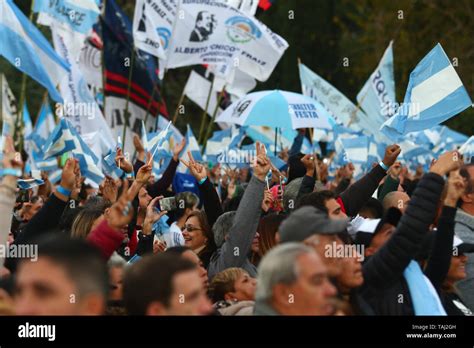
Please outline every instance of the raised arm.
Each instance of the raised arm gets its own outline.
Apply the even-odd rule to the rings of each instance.
[[[348,216],[356,216],[361,208],[366,204],[377,188],[380,182],[386,176],[386,170],[379,164],[368,173],[356,182],[348,187],[345,191],[340,194],[340,197],[344,205],[345,210]],[[386,148],[385,156],[382,162],[388,168],[393,165],[401,151],[400,147],[397,145],[391,145]]]
[[[265,150],[264,146],[257,142],[257,155],[254,169],[254,173],[245,191],[236,213],[233,224],[221,249],[220,256],[216,259],[211,261],[208,272],[210,277],[220,271],[230,267],[241,267],[247,258],[251,248],[252,241],[256,233],[261,213],[261,206],[264,195],[265,183],[265,178],[271,166],[270,161],[265,154]]]
[[[446,197],[443,202],[444,206],[438,223],[433,248],[424,273],[430,280],[436,289],[440,288],[449,270],[451,261],[454,232],[456,209],[457,202],[464,192],[466,185],[458,170],[451,172],[448,180]]]
[[[70,196],[75,189],[80,175],[80,169],[78,161],[74,159],[68,159],[63,169],[61,177],[60,185],[50,196],[43,206],[38,212],[26,225],[24,231],[20,235],[15,242],[19,244],[24,244],[29,242],[30,240],[55,229],[58,225],[63,212],[70,201]]]
[[[422,243],[423,239],[435,217],[437,208],[444,186],[444,176],[450,171],[459,168],[460,162],[458,159],[454,160],[453,152],[447,152],[441,156],[439,160],[432,167],[429,172],[423,176],[413,194],[405,213],[402,217],[393,236],[363,265],[363,272],[366,286],[378,288],[390,287],[401,275],[411,260],[414,259]]]
[[[194,176],[198,183],[202,201],[207,216],[208,222],[211,228],[217,219],[223,212],[221,204],[219,197],[215,188],[212,184],[207,176],[206,168],[202,165],[194,160],[192,154],[188,150],[188,161],[181,159],[182,163],[188,168],[193,176]]]
[[[148,186],[147,190],[150,196],[154,198],[163,194],[172,183],[179,163],[179,156],[186,143],[184,138],[180,143],[176,144],[173,150],[173,156],[171,160],[163,174],[161,178],[154,183]]]
[[[21,172],[22,163],[20,154],[14,151],[12,138],[8,136],[5,139],[4,153],[2,161],[3,165],[3,178],[0,184],[0,245],[6,245],[11,226],[13,209],[15,204],[16,196],[15,194],[16,190],[17,177]],[[2,254],[0,257],[0,268],[3,266],[4,258]]]

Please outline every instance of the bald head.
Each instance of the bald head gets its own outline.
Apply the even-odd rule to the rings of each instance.
[[[405,192],[399,191],[392,191],[385,196],[382,203],[383,205],[384,211],[388,211],[387,210],[392,207],[399,209],[403,214],[405,210],[410,199],[410,198]]]

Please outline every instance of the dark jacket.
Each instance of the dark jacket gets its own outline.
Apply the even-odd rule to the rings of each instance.
[[[427,173],[423,177],[413,194],[412,198],[393,235],[373,256],[367,259],[363,265],[364,284],[356,291],[368,303],[377,315],[414,315],[413,307],[408,286],[403,275],[404,270],[417,254],[428,230],[435,217],[436,209],[444,187],[444,179],[439,175],[432,173]]]
[[[356,216],[361,208],[366,204],[377,188],[380,182],[386,176],[386,172],[380,165],[376,165],[372,170],[350,186],[339,195],[341,199],[344,207],[343,208],[348,216]],[[313,192],[315,182],[315,178],[305,175],[304,177],[297,196],[300,197],[305,194]]]
[[[454,292],[447,292],[442,286],[448,273],[453,253],[453,242],[454,236],[455,220],[457,209],[445,206],[439,219],[432,252],[424,273],[430,280],[438,293],[444,308],[448,316],[457,315],[455,316],[473,315],[467,305],[461,297]]]
[[[158,197],[156,196],[164,195],[167,190],[171,185],[178,166],[180,162],[173,159],[171,159],[170,163],[159,180],[157,180],[152,184],[146,187],[149,195],[153,198]],[[134,172],[136,176],[138,171],[145,163],[137,159],[133,167],[134,167]]]
[[[25,226],[22,232],[17,237],[13,243],[17,245],[32,243],[36,239],[48,233],[57,229],[62,215],[66,207],[69,203],[69,201],[61,201],[53,192],[43,206]],[[16,269],[18,259],[14,258],[5,258],[5,267],[13,273]]]

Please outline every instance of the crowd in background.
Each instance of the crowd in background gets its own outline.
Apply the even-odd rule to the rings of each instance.
[[[184,142],[175,145],[171,162],[160,178],[152,176],[153,160],[136,137],[134,143],[138,154],[131,164],[118,149],[116,163],[128,176],[121,179],[106,178],[97,190],[84,182],[77,160],[68,159],[63,168],[59,185],[52,185],[45,176],[45,183],[32,190],[18,190],[16,172],[23,170],[22,160],[13,147],[11,138],[6,139],[0,188],[0,243],[11,251],[0,256],[0,313],[8,315],[381,315],[472,315],[474,305],[474,164],[466,163],[458,152],[450,151],[433,160],[428,172],[411,172],[397,158],[401,151],[398,145],[387,146],[383,160],[356,181],[351,163],[339,168],[333,181],[328,178],[328,163],[318,154],[302,155],[297,147],[278,154],[287,164],[279,170],[271,163],[264,145],[255,142],[256,154],[249,168],[231,169],[220,164],[199,163],[188,153],[183,153]],[[195,190],[177,189],[172,183],[181,160],[195,179]],[[28,245],[37,246],[37,257],[18,257],[12,251]],[[167,212],[159,203],[171,197],[175,204]]]

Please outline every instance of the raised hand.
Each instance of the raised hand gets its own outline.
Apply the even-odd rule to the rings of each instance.
[[[382,161],[387,167],[391,167],[395,162],[401,152],[401,149],[399,145],[395,144],[386,147],[384,157]]]
[[[302,162],[306,170],[306,175],[312,177],[314,174],[316,170],[316,164],[315,159],[316,161],[316,156],[313,154],[307,154],[301,158],[301,162]]]
[[[265,190],[264,192],[264,196],[261,207],[263,211],[268,212],[268,211],[271,207],[274,201],[273,195],[272,194],[269,190]]]
[[[393,179],[398,180],[402,170],[402,167],[400,161],[397,161],[389,168],[388,173]]]
[[[147,153],[147,157],[145,165],[141,166],[136,175],[135,181],[142,186],[147,184],[152,174],[153,166],[153,159],[150,153]]]
[[[129,185],[127,180],[124,180],[123,185],[123,192],[118,201],[113,204],[108,210],[107,214],[105,214],[108,225],[112,228],[118,230],[122,229],[129,224],[132,219],[133,215],[132,199],[128,193],[128,187]]]
[[[118,186],[113,178],[109,176],[106,176],[106,178],[104,181],[102,189],[102,195],[104,199],[106,199],[112,203],[116,203],[118,195],[118,190],[119,190]]]
[[[69,158],[66,162],[63,168],[60,182],[60,186],[72,192],[75,187],[77,175],[80,173],[80,169],[79,165],[78,160],[71,158]]]
[[[164,197],[163,196],[159,196],[150,201],[150,202],[147,207],[146,214],[144,221],[142,233],[145,235],[147,235],[151,234],[153,224],[157,221],[163,216],[167,214],[167,211],[159,211],[155,210],[156,202],[160,200]]]
[[[153,243],[153,253],[165,252],[164,251],[166,250],[167,246],[166,241],[161,241],[155,240]]]
[[[133,144],[137,153],[137,156],[138,160],[143,161],[144,161],[145,157],[145,150],[140,138],[136,133],[133,138]]]
[[[264,145],[259,142],[256,142],[256,156],[254,160],[253,166],[254,174],[259,180],[264,181],[267,174],[271,167],[271,163],[266,154],[266,150]]]
[[[447,192],[446,196],[444,200],[444,205],[452,207],[456,207],[457,203],[461,196],[465,193],[466,187],[466,179],[460,175],[459,170],[455,170],[450,172],[449,177],[447,183]]]
[[[127,173],[131,173],[133,171],[133,167],[132,165],[126,158],[123,154],[122,149],[119,147],[117,147],[116,155],[115,160],[116,165],[125,172]]]
[[[190,151],[187,152],[188,157],[188,161],[183,160],[185,159],[181,159],[181,162],[189,169],[191,173],[196,179],[199,182],[207,177],[207,172],[204,166],[199,163],[195,161]]]
[[[431,166],[430,171],[431,172],[444,176],[451,171],[459,169],[463,163],[462,160],[462,155],[458,151],[454,150],[455,151],[449,151],[441,155]]]
[[[186,144],[186,140],[184,137],[181,142],[176,144],[173,149],[173,159],[174,161],[178,161],[179,160],[179,156],[182,151],[184,148]]]

